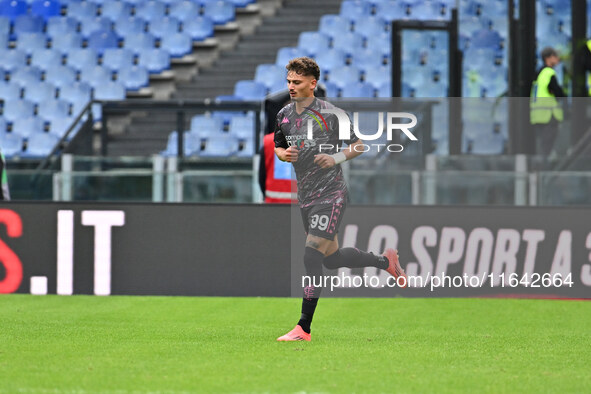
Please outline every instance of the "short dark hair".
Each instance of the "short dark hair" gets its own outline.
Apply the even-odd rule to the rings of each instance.
[[[556,50],[554,48],[550,47],[545,47],[541,52],[541,57],[543,61],[552,56],[558,56],[558,54]]]
[[[289,62],[286,66],[288,72],[292,71],[299,75],[308,76],[313,76],[317,80],[319,80],[320,74],[320,70],[318,65],[314,59],[307,57],[299,57],[291,60]]]

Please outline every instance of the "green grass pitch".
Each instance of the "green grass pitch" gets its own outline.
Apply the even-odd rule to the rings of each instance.
[[[591,302],[578,301],[485,299],[321,299],[313,325],[312,342],[279,343],[274,340],[293,327],[299,316],[300,300],[279,298],[121,297],[0,295],[0,393],[145,393],[234,392],[403,392],[414,393],[481,392],[497,393],[510,392],[591,392]]]

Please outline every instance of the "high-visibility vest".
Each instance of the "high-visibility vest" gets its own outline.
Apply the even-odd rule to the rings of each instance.
[[[588,72],[587,75],[587,79],[588,95],[591,96],[591,73]],[[588,40],[587,42],[587,46],[590,53],[591,53],[591,40]]]
[[[266,134],[263,141],[264,147],[264,156],[266,173],[265,186],[265,203],[297,203],[297,198],[296,183],[291,174],[291,169],[292,165],[290,163],[281,161],[274,152],[275,145],[274,140],[274,133]]]
[[[556,75],[556,72],[550,67],[544,67],[539,74],[537,80],[533,82],[530,98],[530,120],[532,124],[546,124],[550,122],[553,116],[558,121],[563,121],[563,112],[561,107],[553,94],[549,90],[549,84],[552,77]]]

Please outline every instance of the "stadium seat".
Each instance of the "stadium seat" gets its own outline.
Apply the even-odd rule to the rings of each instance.
[[[119,36],[124,37],[128,36],[132,34],[143,33],[146,31],[146,24],[147,24],[145,20],[136,16],[122,16],[115,20],[114,28],[116,32]]]
[[[246,80],[243,80],[236,83],[234,91],[234,95],[244,100],[263,100],[267,93],[267,89],[264,84],[259,82]]]
[[[181,24],[180,20],[175,17],[166,16],[160,19],[152,20],[148,25],[148,31],[157,38],[161,39],[167,36],[179,33],[181,29]]]
[[[127,68],[131,67],[134,63],[134,53],[130,49],[124,48],[108,48],[103,52],[102,61],[102,66],[114,72],[118,70],[123,68]]]
[[[445,19],[445,15],[442,14],[442,8],[439,3],[424,0],[412,3],[409,8],[410,12],[410,18],[417,20],[441,20]]]
[[[302,49],[293,47],[283,47],[278,50],[276,60],[276,64],[283,67],[292,59],[298,57],[307,56],[306,51]]]
[[[325,73],[329,73],[332,69],[341,67],[346,65],[347,60],[347,56],[345,52],[341,49],[330,49],[315,56],[315,60],[321,69],[321,71]],[[286,62],[282,65],[285,66]]]
[[[205,115],[197,115],[191,118],[190,131],[195,134],[196,134],[201,138],[205,138],[211,135],[223,132],[223,119],[217,117]]]
[[[83,110],[86,105],[92,98],[92,90],[89,84],[83,83],[77,83],[73,84],[64,86],[59,89],[59,99],[66,101],[70,103],[72,107],[72,115],[76,116]]]
[[[88,38],[87,43],[87,47],[94,49],[101,55],[105,49],[110,48],[117,48],[119,45],[119,38],[116,33],[110,30],[98,30],[91,33]]]
[[[45,25],[45,22],[42,16],[36,15],[24,14],[16,17],[13,26],[13,33],[16,38],[19,38],[20,35],[24,33],[43,33]]]
[[[397,0],[387,1],[379,2],[376,6],[375,14],[383,18],[389,22],[400,19],[409,19],[407,12],[407,8],[405,3]]]
[[[339,87],[335,84],[331,82],[323,82],[324,87],[326,92],[326,97],[331,98],[335,98],[340,96],[340,91]]]
[[[362,70],[366,70],[370,68],[374,68],[383,66],[384,60],[382,53],[374,49],[361,49],[352,53],[351,64],[354,65]]]
[[[257,66],[255,73],[255,81],[262,83],[269,89],[273,86],[277,86],[277,84],[281,84],[283,88],[286,88],[286,79],[287,73],[286,68],[275,64],[261,64]]]
[[[52,83],[59,88],[67,85],[74,84],[76,80],[77,75],[75,69],[67,65],[59,66],[49,67],[45,72],[45,80]]]
[[[87,48],[74,48],[67,53],[66,61],[68,65],[79,71],[85,68],[90,68],[96,66],[98,63],[98,55],[95,49]]]
[[[182,22],[188,21],[196,18],[200,16],[200,9],[199,5],[193,2],[188,0],[183,0],[185,1],[173,2],[169,9],[168,15]]]
[[[11,133],[1,132],[0,130],[0,145],[2,149],[2,153],[6,158],[10,158],[22,155],[23,147],[23,139],[21,135]]]
[[[155,45],[155,39],[153,35],[149,33],[140,33],[136,34],[132,34],[126,37],[125,36],[123,48],[131,49],[137,55],[140,51],[154,49]]]
[[[238,141],[232,136],[228,134],[222,133],[209,136],[206,140],[204,149],[199,152],[199,156],[206,157],[227,157],[237,153],[238,149]]]
[[[28,138],[32,135],[38,133],[44,133],[44,123],[42,119],[38,117],[32,116],[33,117],[20,118],[13,121],[12,128],[12,133],[17,134],[24,138]]]
[[[26,1],[22,0],[0,0],[0,16],[5,16],[9,18],[13,21],[19,16],[27,13],[28,5]]]
[[[31,4],[31,13],[34,15],[38,15],[42,17],[46,20],[52,17],[61,15],[62,6],[60,2],[56,0],[34,0]]]
[[[351,31],[351,23],[349,19],[338,15],[329,15],[331,14],[322,16],[320,20],[319,31],[332,37],[341,34]]]
[[[359,17],[370,17],[372,10],[372,6],[369,2],[360,0],[346,0],[341,3],[340,11],[340,15],[348,19]]]
[[[329,49],[330,43],[330,37],[322,33],[318,32],[303,32],[299,34],[298,44],[298,48],[306,51],[309,55],[314,56],[319,54]]]
[[[96,17],[98,14],[98,8],[96,4],[92,2],[86,1],[79,2],[69,2],[67,6],[67,10],[66,12],[68,16],[74,17],[80,20],[83,19],[88,19]]]
[[[39,103],[37,113],[38,116],[44,119],[49,121],[53,119],[66,117],[70,117],[71,108],[70,103],[65,100],[59,99],[52,99],[54,100],[49,100]]]
[[[27,57],[26,52],[22,51],[18,49],[2,49],[0,52],[0,67],[9,72],[12,72],[21,68],[25,67],[27,63]]]
[[[52,84],[48,82],[38,82],[35,84],[31,84],[24,87],[24,98],[38,105],[45,101],[52,100],[56,98],[56,87]]]
[[[151,49],[144,49],[140,50],[138,57],[138,65],[145,67],[150,73],[159,73],[170,68],[171,60],[170,55],[167,51],[160,49],[153,48]]]
[[[4,16],[0,16],[0,36],[5,37],[9,37],[11,29],[11,23],[10,19]]]
[[[36,66],[44,70],[50,67],[58,66],[63,64],[63,56],[61,52],[57,50],[53,49],[44,49],[40,50],[36,50],[32,52],[30,62],[31,66]]]
[[[177,156],[178,148],[178,131],[172,131],[168,137],[166,148],[161,153],[162,156],[168,157]],[[191,156],[200,147],[190,138],[188,138],[188,132],[183,132],[183,150],[184,156]]]
[[[381,84],[378,88],[377,95],[377,97],[382,98],[388,98],[392,97],[392,85],[390,81],[386,81]]]
[[[337,85],[342,90],[347,84],[359,82],[361,74],[360,70],[354,66],[343,66],[345,67],[336,68],[330,71],[328,80],[333,83]]]
[[[205,16],[201,16],[194,19],[187,21],[183,22],[182,31],[190,36],[195,41],[202,41],[214,35],[214,23],[209,17]]]
[[[207,16],[217,25],[222,25],[234,20],[235,18],[235,10],[234,5],[225,1],[209,1],[204,4],[203,10],[203,15]]]
[[[113,28],[114,23],[109,18],[103,17],[95,17],[87,19],[80,19],[80,32],[84,38],[89,39],[93,33],[101,31],[106,32],[111,32]]]
[[[31,55],[33,51],[38,50],[46,49],[48,44],[46,36],[44,33],[21,33],[18,38],[16,42],[16,48],[24,51],[27,55]]]
[[[34,103],[27,100],[21,99],[22,100],[9,101],[5,101],[3,109],[3,118],[9,122],[14,122],[16,119],[34,116],[35,108]]]
[[[385,83],[391,84],[391,68],[386,66],[379,66],[375,67],[370,67],[365,69],[364,78],[365,82],[372,84],[375,88],[379,88]]]
[[[471,37],[471,48],[484,48],[499,49],[501,46],[502,40],[497,32],[485,29],[481,29],[473,33]]]
[[[105,0],[101,6],[101,16],[108,18],[112,21],[115,21],[123,17],[123,18],[131,16],[132,8],[130,4],[123,1],[111,0]]]
[[[387,29],[386,21],[378,16],[371,16],[357,19],[354,22],[354,32],[361,35],[368,41],[374,37],[381,34],[385,33]]]
[[[47,156],[54,148],[58,144],[59,140],[57,136],[50,133],[37,133],[30,136],[27,141],[27,146],[25,150],[22,155],[23,157],[36,158],[41,158]]]
[[[78,48],[82,47],[83,40],[81,34],[77,33],[68,33],[64,34],[60,34],[52,37],[51,38],[50,44],[52,48],[60,50],[63,54],[67,54],[71,49]]]
[[[97,100],[121,100],[125,99],[126,95],[124,86],[120,83],[114,81],[110,81],[94,87],[94,91],[93,98]]]
[[[72,117],[65,118],[60,118],[52,119],[49,123],[49,128],[48,132],[56,136],[60,139],[64,136],[72,125],[74,118]],[[72,131],[68,137],[70,140],[74,135],[76,131]],[[74,115],[77,116],[77,114]]]
[[[166,6],[164,2],[151,0],[152,1],[143,1],[139,2],[135,8],[135,16],[143,19],[149,22],[161,19],[165,17],[166,10]]]
[[[17,83],[23,87],[30,86],[34,86],[40,83],[42,78],[42,71],[40,68],[33,66],[26,66],[11,73],[10,78],[11,83]]]
[[[117,80],[128,90],[138,90],[149,85],[149,73],[145,67],[133,65],[128,67],[124,67],[119,70]]]
[[[79,23],[76,19],[71,17],[54,16],[49,18],[47,22],[46,31],[48,36],[53,39],[54,37],[71,33],[76,33],[79,25]]]
[[[182,33],[177,33],[170,35],[164,36],[161,41],[161,48],[165,49],[170,53],[171,57],[182,57],[192,52],[192,42],[191,38],[188,34]]]
[[[235,116],[231,118],[229,126],[229,133],[235,137],[240,140],[254,140],[254,119],[249,116]]]
[[[112,81],[112,71],[108,68],[98,65],[91,68],[86,69],[82,69],[80,73],[80,81],[87,82],[91,87],[96,88],[103,84],[107,81]]]
[[[371,84],[363,82],[356,82],[352,83],[344,84],[341,91],[341,96],[347,98],[373,98],[375,95],[375,89]]]
[[[18,84],[7,81],[2,80],[0,83],[0,100],[3,100],[4,102],[11,101],[20,100],[22,95],[22,87]]]

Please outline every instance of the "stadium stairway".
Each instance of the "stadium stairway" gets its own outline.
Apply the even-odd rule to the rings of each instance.
[[[171,97],[175,99],[203,99],[232,94],[236,82],[243,79],[250,79],[254,77],[257,65],[264,63],[274,63],[279,48],[287,46],[297,46],[299,34],[303,31],[312,31],[317,30],[320,18],[326,14],[334,14],[339,12],[342,0],[282,0],[282,6],[273,14],[262,12],[262,22],[255,28],[253,33],[244,32],[233,49],[220,51],[210,64],[199,68],[199,72],[187,81],[180,80],[175,81]],[[158,113],[154,114],[136,114],[132,117],[128,117],[128,122],[123,124],[123,129],[110,134],[108,156],[134,155],[147,156],[158,152],[165,148],[169,133],[176,128],[176,115],[172,113]],[[187,116],[186,120],[188,129],[191,116]],[[260,5],[263,10],[265,1]]]

